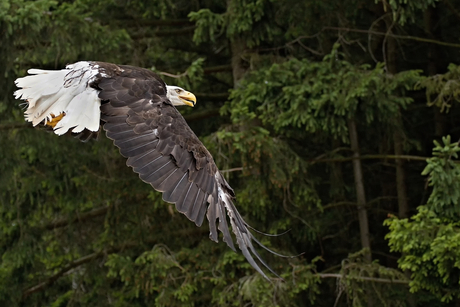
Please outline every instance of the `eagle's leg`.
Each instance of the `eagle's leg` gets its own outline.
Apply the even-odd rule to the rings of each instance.
[[[63,112],[56,116],[53,114],[51,114],[52,119],[44,124],[50,126],[54,128],[57,124],[66,114],[67,113]]]

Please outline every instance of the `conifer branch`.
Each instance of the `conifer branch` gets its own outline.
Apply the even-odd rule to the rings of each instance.
[[[44,281],[23,291],[22,295],[23,299],[36,292],[39,292],[52,285],[60,278],[73,269],[87,263],[110,254],[113,254],[120,251],[138,246],[143,244],[149,244],[153,246],[158,243],[157,240],[147,240],[143,242],[138,244],[134,243],[127,243],[117,246],[107,248],[100,251],[82,257],[76,260],[71,262],[64,266],[56,273],[50,276]],[[206,232],[206,230],[199,228],[190,229],[184,228],[186,229],[180,229],[172,233],[172,235],[195,235],[202,234]]]
[[[115,247],[105,250],[87,255],[69,263],[56,273],[50,276],[46,281],[42,282],[35,286],[29,288],[23,291],[23,299],[33,293],[38,292],[51,285],[66,273],[72,269],[108,254],[114,253],[126,247],[126,244],[121,247]]]

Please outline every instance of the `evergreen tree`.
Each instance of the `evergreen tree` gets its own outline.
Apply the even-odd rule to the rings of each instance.
[[[452,306],[459,303],[458,278],[458,145],[453,141],[460,137],[458,126],[458,32],[458,1],[358,1],[230,0],[225,2],[162,0],[102,1],[0,0],[0,83],[3,89],[0,99],[0,251],[0,306],[261,306]],[[14,79],[25,75],[28,68],[59,69],[77,60],[95,60],[147,67],[162,75],[167,83],[179,85],[197,94],[197,108],[180,109],[194,131],[202,139],[237,194],[236,205],[252,227],[275,237],[255,233],[262,243],[281,254],[301,256],[285,259],[261,250],[262,257],[285,279],[266,282],[247,262],[242,255],[209,240],[207,225],[199,228],[161,199],[161,195],[139,180],[103,133],[97,141],[82,143],[68,136],[58,137],[24,123],[22,106],[13,99]]]

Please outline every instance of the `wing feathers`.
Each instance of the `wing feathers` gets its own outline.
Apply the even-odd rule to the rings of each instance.
[[[150,161],[145,164],[138,167],[132,168],[135,172],[140,174],[142,179],[146,182],[151,183],[150,181],[146,181],[149,178],[146,178],[152,175],[155,175],[159,168],[164,167],[166,164],[171,162],[169,158],[160,154],[160,153],[156,151],[156,153],[158,153],[158,157]]]
[[[181,194],[188,182],[188,173],[183,173],[183,174],[179,180],[170,186],[170,188],[163,193],[163,198],[164,200],[169,202],[176,203],[178,200]]]
[[[171,154],[175,146],[171,141],[170,139],[160,139],[160,140],[157,146],[157,150],[161,152],[165,155],[167,155]]]
[[[145,181],[151,183],[156,189],[159,184],[163,180],[170,174],[170,172],[174,171],[176,168],[173,163],[169,158],[170,157],[162,156],[161,158],[155,161],[155,163],[150,165],[151,167],[155,165],[156,166],[158,166],[153,172],[149,173],[144,173],[140,172],[141,176],[141,178]],[[157,165],[162,164],[161,167]],[[144,172],[144,169],[140,170]]]
[[[25,113],[26,120],[32,122],[34,126],[41,122],[47,123],[53,119],[54,132],[59,135],[72,131],[81,141],[86,141],[98,134],[101,119],[107,135],[127,158],[127,165],[132,167],[142,180],[163,193],[163,199],[168,202],[175,203],[177,209],[200,227],[206,215],[209,221],[210,238],[217,242],[219,230],[223,235],[223,240],[230,248],[235,249],[229,225],[236,238],[236,242],[249,263],[261,274],[267,278],[255,259],[276,275],[261,258],[254,247],[252,241],[259,243],[252,235],[243,219],[233,204],[234,192],[219,172],[211,155],[199,140],[176,109],[167,98],[166,85],[157,75],[146,69],[100,62],[79,62],[67,66],[64,70],[50,71],[34,69],[29,70],[30,76],[17,79],[16,83],[19,88],[15,93],[16,97],[27,100],[28,107]]]
[[[204,192],[203,191],[200,195],[200,198],[197,198],[197,200],[199,207],[199,211],[197,215],[196,216],[195,224],[198,226],[201,226],[203,222],[204,218],[206,214],[207,204],[207,199],[209,195],[208,193]]]
[[[193,205],[200,190],[195,183],[192,183],[191,187],[186,196],[186,197],[181,205],[182,210],[180,211],[183,213],[191,220],[194,221],[194,220],[191,216],[193,212]]]
[[[161,173],[156,175],[160,177],[151,183],[153,187],[157,190],[161,192],[164,192],[167,186],[172,182],[173,182],[177,181],[177,177],[180,177],[180,173],[178,173],[178,168],[174,166],[172,160],[168,165],[161,169]]]
[[[233,243],[232,237],[231,237],[227,223],[226,213],[225,211],[225,207],[222,202],[222,199],[218,195],[218,200],[216,205],[218,206],[217,211],[217,216],[219,220],[218,228],[223,234],[223,241],[227,243],[227,245],[235,251],[237,251],[236,250]]]
[[[146,167],[151,163],[155,162],[157,159],[162,157],[161,153],[155,150],[156,149],[152,149],[142,154],[131,157],[129,157],[127,161],[127,165],[133,167],[133,169],[137,174],[141,168]]]
[[[116,134],[126,132],[132,132],[133,130],[131,126],[126,125],[126,116],[125,119],[122,123],[119,123],[107,124],[107,132],[112,134]]]
[[[179,212],[184,213],[186,212],[186,205],[185,203],[190,192],[190,191],[194,185],[194,183],[193,182],[189,182],[183,191],[181,196],[176,204],[176,208]]]
[[[262,263],[262,265],[279,278],[282,279],[278,274],[271,269],[268,265],[260,256],[252,244],[252,239],[259,244],[262,244],[256,240],[250,232],[244,221],[231,200],[232,198],[231,194],[223,190],[219,186],[219,197],[222,202],[222,206],[224,206],[230,219],[231,226],[237,240],[240,249],[247,260],[264,278],[269,279],[260,267],[254,260],[253,255]],[[220,173],[216,174],[216,180],[222,183],[222,187],[228,185]],[[276,254],[264,246],[263,248],[272,253]]]
[[[201,211],[200,209],[201,209],[203,197],[205,196],[205,193],[198,189],[196,196],[190,206],[186,214],[189,218],[190,220],[195,221],[197,220],[198,216]]]
[[[119,140],[115,139],[114,144],[120,148],[120,151],[123,156],[128,157],[136,155],[143,152],[147,149],[152,148],[156,148],[158,141],[154,133],[147,134],[141,135],[135,135],[131,138],[132,133],[125,133],[127,134],[122,134]],[[106,134],[110,138],[119,136],[120,135]]]
[[[112,139],[119,138],[126,138],[128,134],[132,134],[133,131],[130,129],[122,130],[121,128],[120,131],[116,132],[113,132],[107,133],[108,137]]]
[[[138,146],[130,148],[120,148],[120,153],[125,157],[135,156],[145,152],[145,150],[156,147],[156,143],[158,143],[158,139],[156,139],[152,141],[151,142],[143,144],[139,144]]]
[[[108,137],[112,139],[123,155],[128,158],[127,165],[132,167],[142,180],[150,184],[157,190],[163,192],[163,200],[175,204],[177,210],[185,215],[198,226],[202,224],[205,216],[209,219],[210,239],[217,242],[219,230],[223,235],[223,240],[231,249],[236,250],[230,230],[230,226],[235,236],[238,246],[249,263],[260,273],[267,278],[257,261],[270,270],[254,248],[252,243],[253,237],[243,219],[234,206],[232,200],[234,195],[233,191],[217,169],[210,154],[193,133],[175,108],[166,101],[158,102],[161,97],[146,96],[146,92],[139,93],[143,87],[136,82],[111,80],[102,80],[99,86],[102,90],[98,97],[108,102],[101,107],[103,124]],[[131,89],[122,88],[130,85]]]
[[[218,235],[216,223],[217,221],[217,206],[213,205],[215,206],[209,206],[208,210],[207,211],[207,217],[209,221],[210,232],[209,236],[212,241],[218,242]],[[212,194],[208,196],[208,203],[213,204],[215,203],[213,195]]]
[[[185,211],[183,208],[183,204],[185,199],[188,195],[193,184],[192,182],[188,181],[187,181],[182,190],[176,203],[175,204],[176,208],[179,212],[184,213]]]

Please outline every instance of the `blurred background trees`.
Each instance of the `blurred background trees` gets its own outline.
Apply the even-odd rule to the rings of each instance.
[[[0,0],[0,82],[3,90],[0,95],[0,306],[445,306],[460,305],[460,170],[457,159],[460,128],[458,101],[459,96],[460,0],[441,1],[271,0],[186,1],[178,0],[50,1]],[[161,195],[139,180],[105,136],[85,144],[36,129],[23,121],[23,106],[13,99],[14,79],[25,75],[28,68],[59,69],[77,60],[96,60],[152,68],[170,84],[180,85],[197,94],[197,108],[180,109],[194,131],[205,143],[237,194],[237,206],[250,225],[264,232],[283,235],[276,237],[258,236],[264,244],[283,254],[302,256],[285,259],[260,251],[270,266],[285,279],[268,283],[250,267],[243,256],[209,240],[207,225],[198,228],[161,199]]]

